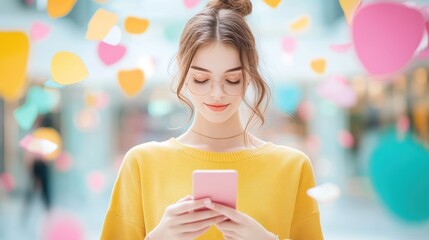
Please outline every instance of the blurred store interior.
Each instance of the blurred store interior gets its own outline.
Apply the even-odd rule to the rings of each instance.
[[[202,9],[207,1],[164,0],[67,0],[62,3],[70,6],[65,16],[54,16],[48,7],[49,0],[0,0],[0,239],[63,239],[99,239],[113,184],[124,154],[133,146],[148,141],[161,141],[180,135],[188,124],[189,112],[170,89],[176,69],[175,57],[181,32],[188,18]],[[376,240],[411,239],[421,240],[429,238],[429,69],[428,32],[429,0],[406,1],[390,0],[378,9],[378,15],[361,24],[387,24],[383,29],[396,29],[391,31],[366,32],[357,23],[359,11],[381,1],[295,0],[270,1],[253,0],[253,13],[247,18],[256,38],[261,59],[261,70],[272,90],[272,100],[265,125],[255,130],[258,136],[278,144],[294,147],[306,153],[311,159],[319,188],[316,194],[320,205],[322,226],[326,240]],[[88,39],[89,22],[100,8],[116,15],[118,21],[103,41]],[[55,69],[54,59],[60,52],[77,66],[69,74],[88,74],[83,80],[70,84],[60,84],[52,79]],[[125,25],[126,19],[133,16],[141,20],[141,31],[132,33]],[[372,54],[383,57],[374,62],[366,47],[377,41],[395,48],[375,48]],[[35,175],[48,176],[49,192],[43,191],[39,181],[34,180]],[[386,9],[391,4],[404,7],[404,13],[393,16]],[[34,159],[34,151],[42,147],[48,154],[47,160]],[[404,60],[388,70],[381,65],[387,65],[400,58]],[[134,83],[126,85],[126,78],[140,76]],[[50,141],[34,142],[37,136]]]

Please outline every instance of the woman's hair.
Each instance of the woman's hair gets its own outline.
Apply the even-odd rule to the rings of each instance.
[[[191,18],[186,24],[180,39],[179,50],[176,58],[178,65],[178,72],[176,76],[176,81],[178,81],[174,90],[180,100],[190,108],[192,117],[194,110],[190,101],[186,98],[182,92],[185,82],[187,74],[194,56],[200,47],[216,42],[230,45],[238,50],[240,59],[243,69],[243,84],[249,83],[253,85],[255,92],[254,101],[251,107],[249,103],[244,97],[245,93],[243,93],[243,100],[252,111],[245,128],[246,133],[250,123],[252,123],[255,117],[259,118],[262,126],[265,120],[263,113],[265,112],[270,98],[270,90],[258,70],[259,58],[256,49],[254,36],[244,18],[252,12],[252,3],[248,0],[214,0],[209,2],[203,10]]]

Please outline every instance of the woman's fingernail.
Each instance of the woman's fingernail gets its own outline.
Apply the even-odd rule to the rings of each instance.
[[[204,201],[205,206],[209,208],[212,208],[213,206],[213,202],[212,204],[211,200],[208,199]]]

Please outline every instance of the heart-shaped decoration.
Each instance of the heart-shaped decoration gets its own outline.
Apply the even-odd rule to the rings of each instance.
[[[98,55],[100,59],[104,64],[108,66],[113,64],[117,62],[123,58],[126,53],[126,47],[122,45],[113,46],[105,43],[101,41],[98,45]]]
[[[29,41],[27,35],[22,32],[0,32],[0,75],[2,79],[0,82],[0,96],[5,98],[5,100],[11,101],[19,99],[22,95],[26,86],[26,71],[29,53]]]
[[[51,31],[51,30],[50,26],[42,22],[38,21],[32,24],[30,31],[30,39],[33,41],[39,41],[47,37]]]
[[[352,19],[356,10],[359,6],[361,4],[361,0],[339,0],[340,5],[343,10],[344,14],[346,18],[347,23],[350,24],[352,21]]]
[[[282,50],[286,53],[290,54],[291,53],[295,50],[297,43],[295,39],[296,38],[290,37],[284,37],[281,42],[282,46]]]
[[[268,5],[273,8],[277,8],[281,1],[282,0],[264,0],[264,2]]]
[[[73,53],[65,51],[55,53],[51,61],[51,71],[52,79],[56,82],[64,85],[73,84],[81,81],[85,79],[88,75],[88,71],[84,63],[78,56]]]
[[[321,59],[316,59],[311,61],[310,65],[313,71],[318,74],[323,74],[325,72],[326,66],[326,60],[323,58],[319,58]]]
[[[402,69],[412,58],[422,39],[425,27],[425,21],[421,12],[414,8],[409,7],[403,4],[391,2],[382,2],[368,5],[361,8],[357,11],[352,23],[352,36],[356,52],[359,60],[371,75],[386,76],[396,73]]]
[[[102,9],[98,9],[94,14],[88,24],[88,28],[86,34],[86,39],[91,40],[100,40],[100,41],[106,37],[113,27],[117,24],[118,18],[118,17],[115,13],[107,11],[108,10]]]
[[[48,15],[52,18],[58,18],[63,17],[69,14],[69,13],[73,8],[77,1],[78,0],[48,0],[47,3],[47,9]]]
[[[118,78],[119,84],[124,93],[129,96],[133,96],[137,94],[142,88],[144,83],[144,74],[142,70],[138,69],[133,69],[135,70],[123,70],[118,72]]]
[[[196,6],[200,1],[201,0],[184,0],[184,3],[186,8],[190,9]]]
[[[144,33],[147,29],[149,25],[149,20],[144,18],[132,17],[127,17],[124,24],[125,28],[126,31],[131,34],[140,34]]]
[[[341,107],[346,108],[353,106],[357,100],[357,95],[354,89],[350,85],[347,80],[341,77],[337,76],[338,77],[332,77],[321,83],[317,90],[318,94],[323,98]]]

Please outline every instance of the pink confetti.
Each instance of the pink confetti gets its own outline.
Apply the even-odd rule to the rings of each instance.
[[[59,171],[64,172],[68,171],[71,167],[73,163],[73,160],[70,154],[66,152],[62,152],[57,158],[55,162],[55,166]]]
[[[48,36],[51,31],[51,30],[50,26],[42,22],[38,21],[32,24],[30,31],[30,39],[33,41],[38,41],[42,40]]]
[[[409,128],[410,124],[409,119],[407,116],[403,115],[401,115],[397,121],[396,126],[397,129],[399,133],[403,134],[407,132]]]
[[[319,152],[321,146],[320,141],[318,136],[314,135],[309,135],[306,140],[306,145],[307,149],[313,153],[315,153],[314,154]]]
[[[43,224],[42,232],[43,236],[43,239],[48,240],[59,240],[57,239],[66,240],[81,240],[85,239],[84,229],[79,219],[70,213],[56,210],[55,212],[51,213]]]
[[[103,172],[99,171],[94,171],[90,173],[89,173],[87,177],[87,183],[89,188],[92,192],[97,193],[102,191],[105,185],[105,176]]]
[[[7,192],[11,192],[14,188],[15,186],[15,182],[11,174],[6,172],[2,174],[0,174],[0,184]]]
[[[190,9],[196,6],[200,1],[201,0],[184,0],[184,3],[186,8]]]
[[[303,100],[298,107],[297,112],[297,114],[300,118],[301,119],[305,121],[310,121],[313,115],[313,107],[312,103],[306,100]]]
[[[340,53],[344,53],[348,51],[350,48],[351,50],[352,44],[350,43],[346,43],[348,44],[335,44],[330,46],[330,49],[335,52]]]
[[[126,53],[126,47],[122,45],[113,46],[105,43],[101,41],[98,45],[98,55],[101,60],[104,64],[108,66],[113,64],[117,62],[123,58]]]
[[[340,145],[346,148],[351,148],[354,144],[354,140],[353,135],[348,131],[344,130],[339,133],[338,138]]]
[[[289,54],[293,52],[296,48],[297,43],[296,42],[295,38],[291,37],[284,37],[282,40],[282,48],[284,52]]]
[[[411,60],[423,37],[425,20],[422,14],[419,10],[407,6],[403,4],[391,2],[381,2],[370,4],[360,8],[357,12],[352,23],[352,31],[353,43],[359,60],[371,75],[387,76],[398,72]]]
[[[53,142],[46,139],[36,138],[35,138],[31,135],[27,135],[19,142],[20,146],[29,152],[42,157],[46,156],[54,152],[58,147],[58,145]]]
[[[325,81],[319,86],[318,91],[319,95],[324,98],[328,100],[341,107],[347,108],[352,106],[356,103],[357,99],[357,95],[355,91],[343,77],[337,76],[329,79]]]

